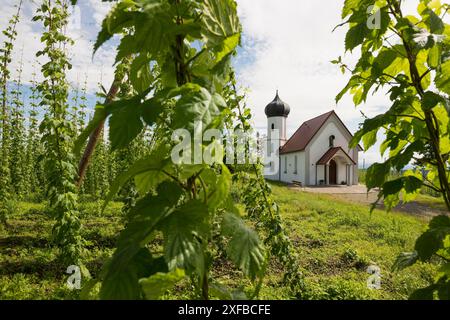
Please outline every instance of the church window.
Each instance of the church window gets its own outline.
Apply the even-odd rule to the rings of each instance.
[[[298,163],[298,159],[297,155],[295,155],[294,160],[294,174],[297,174],[298,173],[297,170]]]
[[[275,127],[274,123],[272,123],[271,128],[273,131],[275,128]]]
[[[286,175],[287,171],[287,157],[285,157],[284,160],[284,172]]]
[[[336,136],[332,135],[329,137],[329,146],[330,148],[334,147],[334,143],[335,137]]]

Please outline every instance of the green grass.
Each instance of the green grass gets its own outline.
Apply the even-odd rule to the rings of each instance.
[[[406,299],[413,290],[427,285],[436,273],[437,265],[421,263],[401,272],[393,273],[390,269],[398,253],[412,250],[416,239],[426,226],[426,222],[416,217],[411,217],[404,214],[375,211],[370,215],[368,207],[339,201],[328,196],[311,194],[290,190],[283,186],[273,185],[274,196],[279,205],[287,229],[299,255],[300,265],[305,278],[304,297],[310,299]],[[68,276],[65,272],[67,267],[57,263],[57,249],[52,247],[50,240],[52,220],[46,216],[44,204],[19,203],[18,211],[9,221],[10,226],[0,231],[0,299],[79,299],[79,291],[69,291],[64,284]],[[83,205],[83,235],[87,240],[87,251],[83,260],[93,276],[97,276],[103,264],[113,251],[115,240],[123,226],[119,203],[112,203],[102,215],[100,211],[100,203],[91,202]],[[290,299],[289,290],[282,284],[283,268],[275,261],[271,261],[261,292],[261,299]],[[215,265],[213,277],[232,287],[244,286],[248,291],[251,287],[249,281],[241,281],[240,273],[229,263],[220,259]],[[373,263],[381,268],[382,279],[381,290],[369,290],[366,284],[369,275],[365,270]],[[168,294],[167,299],[192,298],[192,289],[187,281]]]
[[[416,288],[427,285],[431,281],[437,267],[430,264],[418,264],[404,271],[395,273],[391,272],[391,267],[398,253],[404,251],[412,251],[415,240],[423,231],[427,222],[419,218],[399,213],[387,213],[376,209],[371,215],[367,206],[340,201],[328,196],[288,190],[283,186],[273,185],[274,196],[281,208],[282,215],[290,231],[291,237],[298,248],[301,265],[304,269],[307,286],[310,286],[309,298],[320,299],[405,299]],[[368,276],[366,272],[368,266],[373,264],[380,267],[382,276],[382,290],[368,290],[366,284]]]

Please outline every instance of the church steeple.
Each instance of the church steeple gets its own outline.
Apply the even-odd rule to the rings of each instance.
[[[273,101],[268,104],[265,109],[265,113],[268,119],[268,129],[267,134],[268,140],[274,149],[271,150],[277,150],[284,145],[287,140],[286,133],[286,121],[288,116],[290,112],[290,107],[287,103],[283,102],[279,96],[279,92],[277,89],[276,95]]]
[[[265,109],[265,113],[268,118],[273,117],[286,117],[289,115],[290,111],[290,107],[287,103],[283,102],[279,96],[279,92],[277,89],[276,94],[276,95],[273,101],[268,104]]]

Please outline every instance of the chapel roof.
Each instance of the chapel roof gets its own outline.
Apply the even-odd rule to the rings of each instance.
[[[322,127],[332,115],[335,115],[336,117],[342,125],[343,128],[353,137],[351,133],[342,121],[337,115],[334,110],[323,114],[309,120],[303,123],[298,129],[285,144],[280,150],[280,154],[284,154],[301,151],[305,150],[305,149]],[[359,145],[360,150],[363,150]]]

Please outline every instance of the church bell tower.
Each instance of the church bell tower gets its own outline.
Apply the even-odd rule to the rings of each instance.
[[[270,179],[279,179],[280,158],[279,149],[287,142],[286,129],[286,121],[290,111],[290,106],[281,100],[277,91],[275,99],[266,106],[265,111],[268,121],[265,161],[265,176]]]

